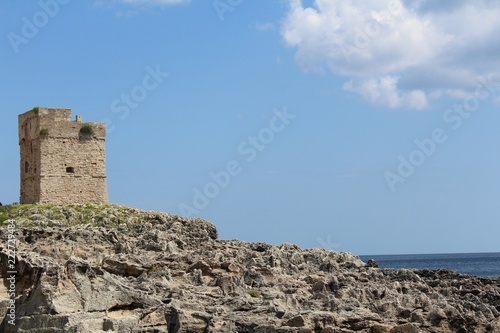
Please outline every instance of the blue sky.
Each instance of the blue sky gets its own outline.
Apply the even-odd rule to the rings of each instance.
[[[104,0],[86,1],[56,0],[22,1],[6,0],[0,6],[0,92],[0,132],[2,159],[0,166],[0,201],[7,203],[19,201],[19,150],[17,142],[17,115],[37,106],[70,107],[86,121],[107,122],[107,171],[110,202],[208,219],[218,227],[220,238],[295,244],[365,254],[468,252],[498,252],[500,228],[500,156],[498,152],[500,88],[499,3],[492,1],[379,0],[370,2],[354,0],[279,1],[211,0]]]

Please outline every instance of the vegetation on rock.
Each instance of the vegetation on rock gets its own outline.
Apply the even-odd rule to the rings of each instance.
[[[79,133],[84,136],[91,136],[95,133],[94,132],[93,128],[89,125],[85,125],[81,127]]]

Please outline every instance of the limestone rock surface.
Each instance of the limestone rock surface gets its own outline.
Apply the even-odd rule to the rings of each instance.
[[[2,244],[6,245],[10,233],[16,238],[16,315],[15,326],[8,323],[8,247],[0,248],[1,277],[4,282],[0,288],[0,315],[3,320],[0,331],[25,333],[96,332],[157,332],[180,333],[272,332],[289,333],[415,333],[422,332],[449,333],[500,333],[500,278],[490,279],[463,275],[445,270],[395,270],[381,269],[373,262],[366,264],[355,255],[317,249],[303,249],[291,244],[273,245],[232,240],[219,240],[215,226],[204,220],[187,218],[159,212],[146,212],[116,205],[96,206],[88,205],[59,207],[22,205],[4,208],[0,213]]]

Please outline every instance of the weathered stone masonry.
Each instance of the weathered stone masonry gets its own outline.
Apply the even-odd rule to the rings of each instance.
[[[21,174],[21,188],[20,203],[40,203],[63,204],[96,203],[107,203],[108,199],[105,166],[105,143],[106,131],[104,123],[81,122],[81,116],[76,115],[76,121],[71,121],[71,109],[53,108],[44,108],[40,107],[19,115],[19,139],[21,158],[20,168]],[[88,129],[87,134],[82,128]]]

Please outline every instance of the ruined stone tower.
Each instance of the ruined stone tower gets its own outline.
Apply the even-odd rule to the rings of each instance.
[[[105,141],[106,131],[104,123],[98,123],[82,122],[81,116],[76,115],[76,121],[71,121],[71,109],[37,107],[19,116],[19,138],[21,161],[20,165],[21,177],[21,186],[20,203],[80,204],[85,203],[108,203],[105,167]]]

